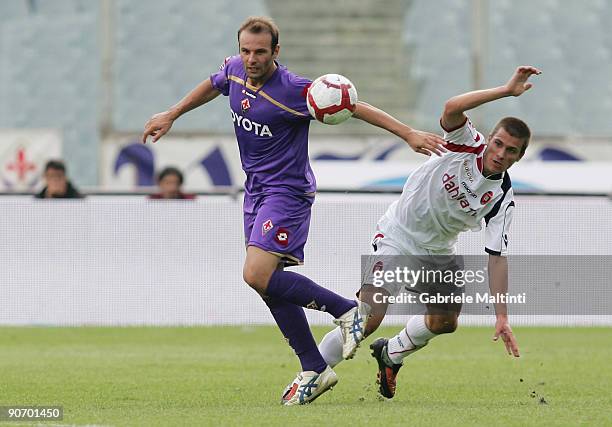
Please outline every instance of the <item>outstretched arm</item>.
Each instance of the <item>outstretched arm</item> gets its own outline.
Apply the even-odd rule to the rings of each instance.
[[[396,119],[387,113],[375,107],[360,101],[357,104],[353,117],[363,120],[373,125],[384,129],[396,135],[406,141],[413,150],[419,153],[429,156],[433,153],[440,156],[442,152],[447,151],[442,147],[447,143],[439,136],[431,133],[415,130]]]
[[[501,336],[508,353],[518,357],[520,356],[518,346],[508,320],[507,307],[505,303],[497,303],[495,306],[496,317],[495,332],[493,339],[495,342]],[[494,255],[489,255],[489,261],[488,265],[489,275],[489,284],[491,295],[504,294],[508,292],[508,266],[506,257]]]
[[[469,92],[451,98],[445,103],[444,110],[441,121],[443,127],[447,129],[455,128],[463,124],[466,118],[464,112],[489,102],[502,98],[510,96],[519,96],[529,89],[533,86],[528,80],[530,76],[542,74],[540,70],[531,66],[523,66],[518,67],[510,79],[505,85],[493,88]]]
[[[216,98],[220,93],[212,84],[210,78],[202,82],[175,105],[166,111],[156,114],[145,124],[145,128],[142,137],[142,142],[146,144],[146,139],[151,135],[153,144],[169,131],[174,121],[187,112],[192,110]]]

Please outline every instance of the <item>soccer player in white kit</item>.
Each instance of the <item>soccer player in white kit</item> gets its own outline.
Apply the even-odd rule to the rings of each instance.
[[[530,138],[530,129],[518,118],[506,117],[497,124],[487,138],[477,131],[464,112],[486,103],[510,96],[519,96],[532,87],[528,77],[542,73],[536,67],[520,66],[504,86],[461,94],[446,101],[440,123],[443,129],[447,152],[441,157],[432,157],[412,173],[405,185],[400,199],[391,205],[378,223],[373,243],[372,260],[391,259],[400,256],[443,256],[453,257],[458,234],[464,231],[482,229],[483,218],[486,225],[486,251],[489,255],[488,267],[489,285],[492,294],[506,293],[508,288],[508,266],[506,258],[509,231],[514,203],[510,177],[506,171],[524,155]],[[427,304],[427,313],[411,317],[403,330],[390,339],[380,338],[370,346],[378,363],[379,393],[390,399],[395,393],[397,374],[405,357],[424,347],[436,335],[455,332],[461,304]],[[355,346],[348,348],[337,328],[326,335],[319,346],[322,355],[330,366],[336,366],[342,359],[352,358],[360,340],[378,328],[386,312],[387,304],[379,304],[381,295],[395,295],[401,290],[401,286],[374,287],[372,278],[375,271],[381,268],[384,261],[375,261],[369,268],[360,291],[361,306],[370,308],[363,336],[355,337]],[[519,350],[508,321],[506,303],[495,304],[496,319],[494,341],[501,337],[509,354],[519,357]],[[374,293],[379,293],[379,300],[373,300]]]

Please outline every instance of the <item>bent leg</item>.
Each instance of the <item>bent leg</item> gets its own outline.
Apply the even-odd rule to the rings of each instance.
[[[415,315],[407,322],[406,327],[395,336],[389,340],[388,349],[388,354],[391,361],[395,364],[401,364],[403,359],[407,356],[417,351],[427,345],[429,341],[438,335],[453,332],[457,329],[458,318],[461,308],[461,304],[437,305],[431,304],[427,306],[427,314],[423,315]]]
[[[247,257],[244,268],[244,280],[262,296],[281,332],[295,352],[301,363],[302,371],[310,371],[321,372],[326,368],[327,364],[319,352],[302,307],[290,303],[277,298],[270,297],[265,295],[265,285],[275,271],[282,271],[282,265],[279,257],[255,247],[258,251],[247,252]]]
[[[327,289],[320,286],[308,278],[297,273],[287,271],[277,270],[278,257],[265,251],[259,247],[249,246],[247,250],[247,257],[244,272],[244,280],[262,295],[267,295],[303,307],[330,312],[336,319],[356,306],[356,302],[345,298]]]

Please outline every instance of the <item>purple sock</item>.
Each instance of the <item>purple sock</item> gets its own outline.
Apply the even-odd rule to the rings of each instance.
[[[306,277],[293,272],[277,270],[271,276],[266,292],[268,296],[275,297],[299,306],[328,312],[336,318],[337,318],[357,305],[355,301],[344,298],[325,288],[318,285]]]
[[[328,366],[320,353],[313,337],[303,309],[298,306],[273,297],[268,297],[263,300],[269,308],[280,330],[294,350],[300,361],[301,365],[303,371],[314,371],[320,374]]]

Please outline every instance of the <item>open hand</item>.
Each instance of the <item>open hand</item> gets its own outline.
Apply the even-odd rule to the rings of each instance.
[[[440,156],[447,151],[444,147],[446,143],[443,138],[432,133],[415,130],[412,130],[402,137],[415,152],[429,156],[433,153]]]
[[[506,88],[511,96],[519,96],[532,87],[534,85],[527,80],[533,75],[540,75],[542,72],[538,69],[534,67],[530,66],[521,66],[516,69],[513,75],[510,79],[506,84]]]

